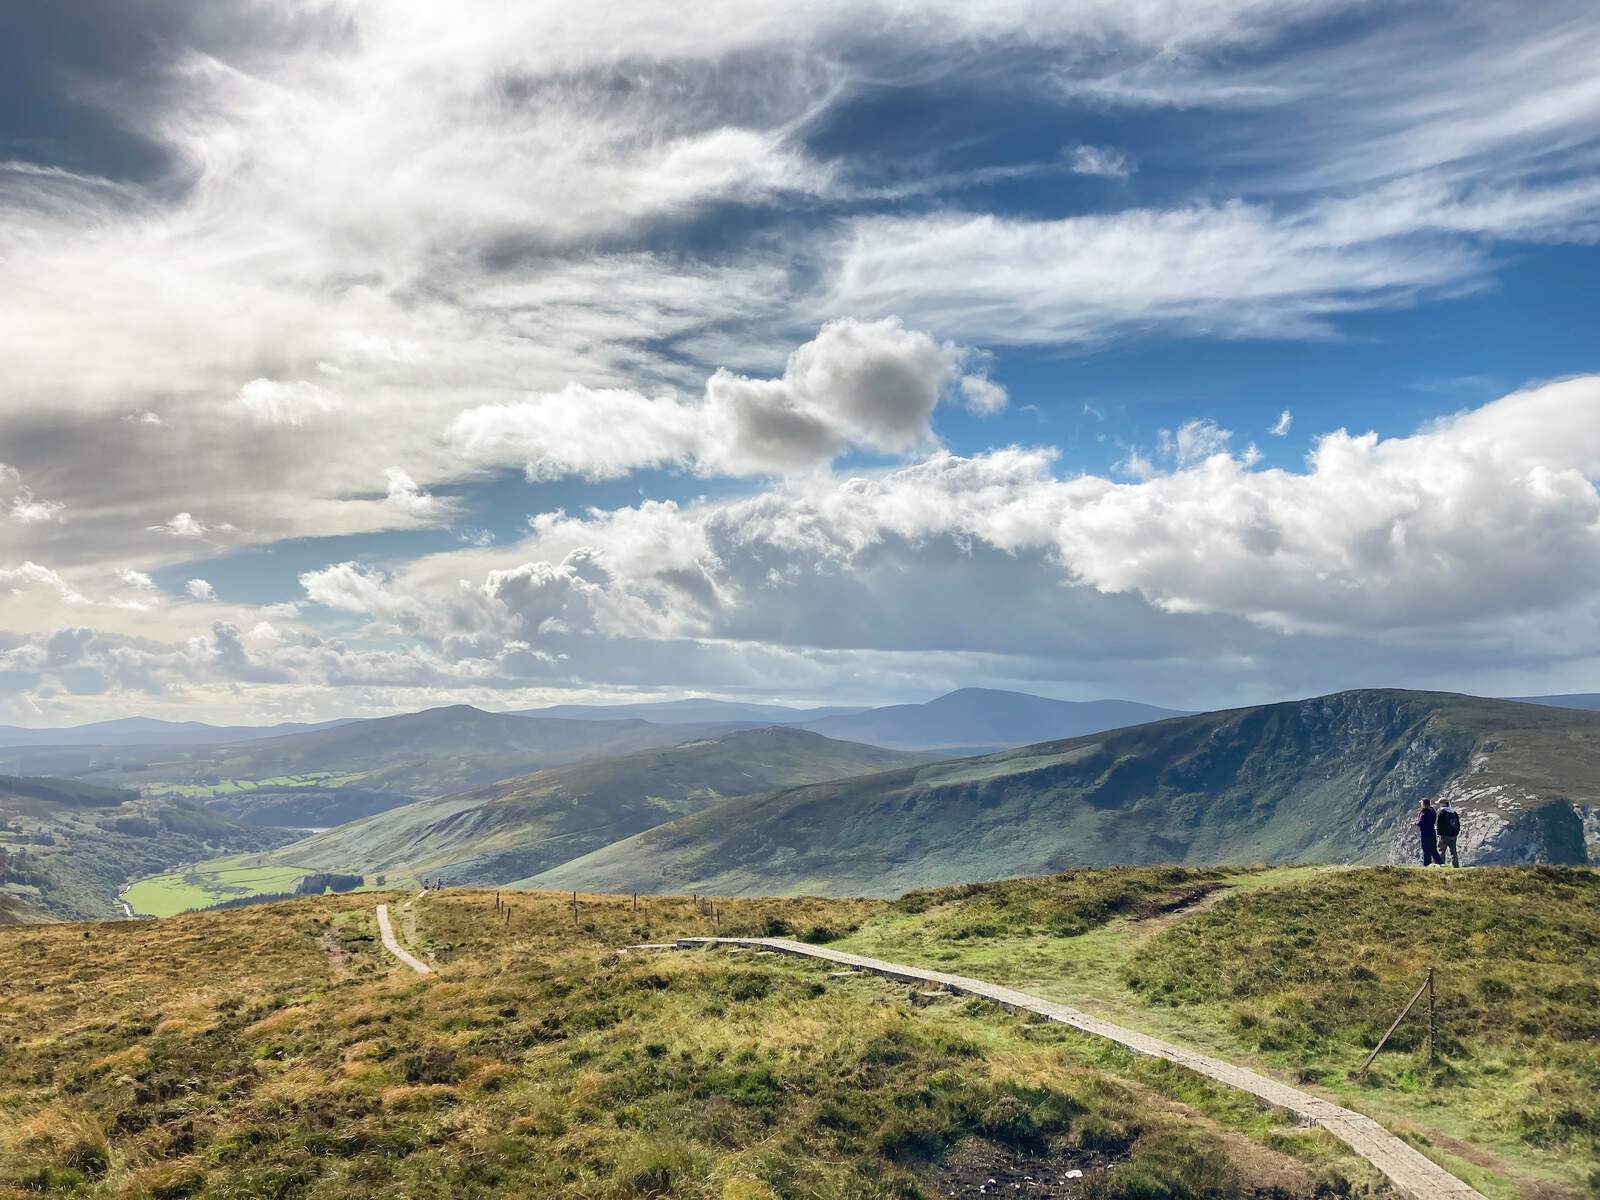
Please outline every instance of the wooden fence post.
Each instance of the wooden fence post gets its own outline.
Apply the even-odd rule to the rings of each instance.
[[[1430,1014],[1428,1044],[1428,1050],[1431,1062],[1433,1046],[1432,1021],[1433,983],[1433,968],[1429,967],[1426,979],[1418,987],[1389,1028],[1363,1062],[1361,1066],[1355,1074],[1355,1079],[1360,1079],[1366,1072],[1390,1037],[1424,994],[1429,995]]]
[[[1427,976],[1428,1012],[1427,1047],[1427,1059],[1430,1066],[1435,1062],[1435,974],[1434,967],[1429,966]]]

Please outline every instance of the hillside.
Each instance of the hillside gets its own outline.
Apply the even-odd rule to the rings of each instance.
[[[1088,870],[909,893],[830,944],[834,948],[977,977],[1062,1001],[1122,1024],[1312,1087],[1397,1129],[1419,1145],[1491,1197],[1576,1200],[1600,1183],[1600,1024],[1594,999],[1600,984],[1600,871],[1571,867],[1495,868],[1458,872],[1314,867],[1221,869],[1160,868]],[[1423,1055],[1425,1016],[1414,1012],[1359,1082],[1351,1077],[1431,966],[1436,966],[1438,1059],[1430,1070]]]
[[[299,840],[264,858],[263,862],[405,879],[442,878],[451,883],[506,884],[632,834],[736,796],[887,769],[926,757],[833,740],[803,730],[770,727],[540,771],[455,795],[415,803]]]
[[[937,749],[952,753],[975,753],[1094,733],[1181,715],[1176,711],[1124,700],[1077,702],[1053,700],[1022,693],[967,687],[925,703],[895,705],[809,721],[804,727],[829,736],[904,749]]]
[[[856,927],[884,910],[870,901],[730,900],[711,912],[685,898],[650,901],[636,914],[625,897],[584,897],[575,923],[562,896],[514,894],[503,912],[485,892],[430,893],[405,908],[398,894],[324,897],[241,910],[107,926],[0,929],[0,978],[27,977],[30,986],[0,991],[0,1196],[77,1195],[132,1197],[529,1197],[595,1200],[944,1200],[1002,1194],[1033,1200],[1303,1200],[1371,1195],[1372,1173],[1319,1131],[1281,1132],[1282,1119],[1165,1065],[1110,1056],[1088,1040],[1026,1023],[993,1007],[917,1003],[900,984],[775,956],[724,951],[617,954],[619,945],[689,935]],[[398,967],[377,944],[373,903],[388,900],[403,938],[439,968],[425,979]]]
[[[79,919],[122,915],[117,893],[131,877],[157,872],[177,864],[228,852],[269,849],[285,839],[279,832],[248,829],[186,801],[141,798],[130,792],[92,786],[75,781],[4,776],[0,778],[0,923],[41,918]]]
[[[557,765],[675,743],[724,730],[727,726],[662,726],[638,720],[592,721],[537,718],[490,713],[463,704],[394,716],[345,723],[332,728],[177,755],[134,769],[105,772],[105,777],[146,790],[201,797],[227,805],[234,815],[249,821],[252,808],[271,802],[285,808],[284,819],[299,825],[327,826],[417,798],[443,795]],[[319,811],[319,798],[330,810]]]
[[[802,788],[725,804],[618,843],[526,881],[530,887],[888,895],[910,888],[1095,865],[1153,863],[1411,861],[1411,814],[1421,797],[1451,795],[1463,806],[1462,853],[1471,862],[1583,862],[1600,857],[1600,714],[1436,693],[1357,691],[1309,700],[1186,717],[991,755]]]

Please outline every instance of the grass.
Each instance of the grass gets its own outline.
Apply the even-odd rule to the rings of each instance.
[[[1276,1134],[1263,1113],[1182,1073],[1120,1058],[1092,1040],[953,999],[914,1009],[905,989],[864,974],[835,978],[823,966],[782,957],[725,951],[616,954],[617,944],[692,934],[788,933],[837,939],[886,912],[870,901],[729,900],[712,911],[687,899],[582,897],[575,917],[568,896],[516,892],[500,910],[491,892],[452,892],[423,898],[332,896],[162,921],[0,931],[0,977],[30,983],[0,992],[0,1196],[469,1197],[513,1194],[609,1200],[936,1197],[973,1182],[969,1160],[1086,1171],[1074,1194],[1104,1200],[1365,1194],[1374,1178],[1325,1137]],[[374,900],[388,899],[406,936],[439,967],[426,979],[399,968],[375,945]]]
[[[1094,871],[908,896],[840,942],[842,948],[992,979],[1066,1001],[1225,1058],[1249,1062],[1385,1120],[1490,1196],[1600,1195],[1600,873],[1571,868],[1507,868],[1429,873],[1408,869],[1283,868],[1222,875],[1175,869]],[[1404,1023],[1364,1083],[1352,1083],[1349,1074],[1396,1016],[1430,964],[1438,967],[1441,1060],[1431,1072],[1420,1065],[1421,1020]]]
[[[181,796],[191,798],[202,798],[262,790],[280,790],[300,788],[334,788],[348,786],[364,777],[362,773],[321,771],[260,778],[219,778],[212,782],[153,781],[141,783],[141,788],[146,794]]]
[[[214,870],[182,870],[143,878],[128,886],[121,897],[138,915],[164,917],[211,906],[225,901],[253,895],[269,895],[292,891],[308,872],[306,868],[284,867],[257,867]]]

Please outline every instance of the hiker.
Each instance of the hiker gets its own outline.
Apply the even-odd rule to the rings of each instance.
[[[1416,821],[1421,843],[1423,866],[1430,866],[1436,861],[1443,866],[1443,860],[1438,851],[1436,832],[1437,815],[1432,806],[1431,799],[1424,797],[1420,802],[1420,806]]]
[[[1438,848],[1435,854],[1440,865],[1444,865],[1444,852],[1448,851],[1452,867],[1460,867],[1457,851],[1457,839],[1461,826],[1460,816],[1451,801],[1447,798],[1438,813],[1436,820],[1436,829]]]

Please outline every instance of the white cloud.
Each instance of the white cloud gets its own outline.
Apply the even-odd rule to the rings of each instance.
[[[19,489],[13,498],[11,508],[11,516],[18,521],[30,524],[64,520],[63,514],[65,506],[59,502],[38,500],[29,488],[24,487]]]
[[[976,413],[990,415],[1003,411],[1007,405],[1009,397],[1006,388],[982,375],[969,374],[961,377],[959,387],[967,406]]]
[[[927,597],[939,546],[982,548],[1024,565],[1041,580],[1136,598],[1159,613],[1233,618],[1267,631],[1360,639],[1420,638],[1419,647],[1450,635],[1453,656],[1501,654],[1499,621],[1545,613],[1562,629],[1600,583],[1600,427],[1600,377],[1586,377],[1524,391],[1401,438],[1335,431],[1320,438],[1304,473],[1255,469],[1259,454],[1228,455],[1228,433],[1207,420],[1188,421],[1167,437],[1173,470],[1159,475],[1133,455],[1123,471],[1144,479],[1127,485],[1089,477],[1057,480],[1046,452],[1001,451],[971,459],[942,455],[877,478],[817,481],[752,499],[691,508],[655,504],[575,520],[558,514],[537,520],[528,569],[582,597],[592,628],[612,636],[824,639],[856,631],[855,649],[903,643],[927,649],[995,650],[994,639],[1019,635],[980,615],[1003,587],[979,571],[961,595],[973,607],[965,619],[918,624],[915,601],[875,592],[897,578]],[[423,629],[441,602],[415,598],[416,580],[397,580],[363,611],[410,610]],[[1052,635],[1035,620],[1024,635],[1049,645]],[[461,626],[468,611],[453,606],[437,619]],[[1590,653],[1600,649],[1600,638],[1579,639]],[[484,617],[483,628],[504,630],[504,622]],[[887,569],[890,552],[906,565]]]
[[[1114,464],[1113,470],[1122,475],[1140,481],[1145,481],[1159,474],[1158,467],[1144,454],[1136,448],[1128,450],[1124,458]]]
[[[1071,148],[1067,156],[1070,168],[1075,174],[1114,179],[1125,179],[1135,171],[1135,165],[1129,155],[1125,152],[1112,147],[1103,147],[1081,144]]]
[[[408,473],[398,468],[391,467],[386,469],[386,502],[413,517],[424,518],[436,515],[442,507],[438,499],[425,492]]]
[[[1184,422],[1176,431],[1164,430],[1160,431],[1160,445],[1162,453],[1175,462],[1179,468],[1195,465],[1215,455],[1226,454],[1232,434],[1206,417]]]
[[[75,605],[88,603],[86,598],[70,585],[54,570],[31,561],[26,561],[13,568],[0,568],[0,587],[9,588],[13,596],[19,596],[33,589],[42,589],[61,602]]]
[[[340,405],[335,396],[317,384],[305,380],[281,381],[258,378],[243,385],[235,396],[234,405],[255,422],[268,425],[300,426],[317,417],[333,412]]]
[[[825,682],[852,670],[789,644],[799,637],[926,644],[942,629],[997,638],[976,588],[1011,587],[1059,623],[1082,620],[1119,648],[1113,609],[1155,645],[1181,613],[1272,630],[1339,624],[1287,581],[1298,571],[1386,636],[1414,625],[1426,546],[1445,636],[1484,644],[1483,620],[1544,646],[1540,588],[1521,591],[1470,544],[1498,548],[1552,597],[1571,594],[1543,565],[1556,545],[1583,575],[1582,491],[1562,453],[1467,450],[1461,422],[1408,439],[1323,438],[1310,469],[1277,477],[1225,444],[1129,452],[1116,483],[1029,477],[1008,457],[938,458],[938,402],[997,410],[1006,396],[951,345],[1096,345],[1118,337],[1337,337],[1344,313],[1457,295],[1492,283],[1505,240],[1593,241],[1600,232],[1598,25],[1581,2],[1482,7],[1444,33],[1429,12],[1332,0],[848,3],[756,7],[709,2],[661,19],[659,7],[394,3],[225,6],[161,39],[158,55],[72,99],[105,105],[168,166],[147,180],[115,181],[17,161],[0,166],[0,321],[8,335],[0,440],[14,460],[0,514],[14,511],[24,478],[48,497],[0,532],[65,574],[12,574],[1,650],[32,671],[54,654],[116,687],[227,688],[266,671],[285,689],[495,686],[518,671],[665,671],[735,683],[778,670]],[[539,477],[613,478],[645,466],[785,478],[753,508],[644,509],[541,526],[533,548],[463,546],[442,588],[404,565],[365,592],[438,644],[399,653],[290,640],[266,651],[192,603],[104,612],[124,633],[69,634],[47,653],[42,629],[113,576],[139,527],[164,533],[147,568],[170,568],[223,530],[246,542],[453,524],[452,486],[510,464]],[[1203,182],[1159,206],[1024,219],[953,208],[982,198],[949,164],[810,153],[807,140],[869,86],[929,77],[981,87],[996,77],[1098,102],[1210,106],[1204,140],[1141,144],[1138,183],[1203,171]],[[1085,144],[1041,164],[982,163],[965,180],[1077,169],[1111,177],[1136,165],[1122,150]],[[850,449],[938,464],[843,484],[823,472]],[[1398,507],[1411,495],[1499,514],[1523,541]],[[440,605],[499,645],[446,644],[427,612]],[[1259,603],[1213,579],[1212,561],[1255,578]],[[839,634],[802,602],[761,607],[817,584]],[[1486,457],[1507,478],[1506,498],[1474,493]],[[363,581],[318,577],[316,589],[354,602]],[[900,619],[936,590],[943,624]],[[1255,663],[1280,643],[1216,640]],[[405,482],[374,493],[374,469],[404,462]],[[942,522],[894,524],[926,505],[950,510]],[[872,671],[907,679],[916,671],[878,657]],[[624,553],[621,542],[647,528],[658,543]],[[773,642],[713,644],[758,629]],[[1009,622],[1049,646],[1049,627]],[[905,628],[869,629],[874,610]],[[1137,534],[1117,559],[1114,530]],[[823,325],[810,351],[786,351]]]
[[[152,531],[179,537],[190,537],[199,538],[205,536],[211,528],[204,522],[193,517],[188,511],[176,514],[163,524],[147,527]]]
[[[1041,220],[959,212],[859,217],[847,222],[832,249],[819,306],[865,314],[891,313],[947,336],[989,344],[1090,343],[1156,330],[1196,336],[1318,338],[1336,334],[1332,319],[1348,311],[1411,304],[1420,297],[1458,294],[1482,283],[1495,263],[1472,238],[1485,236],[1587,242],[1600,238],[1600,179],[1585,177],[1557,184],[1466,187],[1446,177],[1398,180],[1369,192],[1295,207],[1238,201],[1163,209],[1133,209]]]
[[[977,412],[996,412],[1006,404],[1006,390],[984,377],[974,355],[889,319],[870,322],[844,320],[825,323],[815,338],[790,353],[781,378],[751,378],[720,369],[706,381],[703,396],[690,401],[670,394],[652,397],[626,389],[588,389],[576,385],[511,404],[481,406],[462,413],[449,429],[450,441],[473,462],[522,462],[530,479],[578,475],[593,479],[612,478],[643,467],[681,466],[703,473],[753,474],[815,469],[852,447],[900,455],[936,443],[931,417],[940,400],[958,395]]]
[[[216,594],[213,585],[205,579],[196,578],[188,580],[185,586],[185,591],[191,598],[201,601],[211,601],[216,599]]]
[[[143,572],[126,568],[117,570],[118,579],[126,586],[145,591],[154,591],[156,586],[151,576]]]
[[[1291,409],[1284,408],[1269,432],[1271,436],[1284,437],[1290,432],[1293,420]]]

